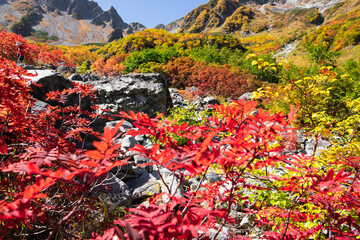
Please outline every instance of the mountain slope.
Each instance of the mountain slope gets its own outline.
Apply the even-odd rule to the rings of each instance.
[[[115,8],[111,7],[108,11],[103,11],[96,2],[87,0],[28,0],[30,1],[14,0],[10,1],[6,0],[0,0],[0,11],[5,13],[0,19],[0,29],[5,30],[12,31],[25,37],[30,36],[39,36],[39,32],[44,36],[52,36],[53,40],[58,39],[57,44],[62,44],[71,45],[92,42],[104,42],[122,37],[122,32],[130,33],[134,32],[134,28],[130,25],[124,22],[117,12]]]
[[[313,24],[318,24],[322,23],[322,18],[321,13],[327,9],[332,7],[341,0],[322,0],[318,1],[312,0],[210,0],[209,2],[194,9],[184,17],[180,24],[173,24],[178,21],[169,24],[165,29],[171,32],[187,32],[191,33],[220,31],[221,32],[232,33],[238,31],[247,34],[268,30],[274,25],[279,26],[278,20],[284,25],[289,24],[283,18],[290,18],[292,14],[300,21]],[[290,12],[295,9],[297,12]],[[312,25],[307,24],[310,28]],[[311,9],[314,11],[307,11]]]

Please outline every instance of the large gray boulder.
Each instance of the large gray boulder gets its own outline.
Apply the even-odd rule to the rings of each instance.
[[[118,77],[103,79],[92,82],[91,83],[97,91],[98,99],[97,103],[101,108],[108,109],[113,114],[117,114],[121,111],[129,112],[131,110],[137,113],[140,112],[148,114],[150,117],[154,117],[159,113],[167,113],[168,108],[172,108],[172,102],[167,84],[166,78],[161,73],[150,73],[142,74],[134,73]]]

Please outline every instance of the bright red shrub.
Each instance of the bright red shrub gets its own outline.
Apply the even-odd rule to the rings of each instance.
[[[18,42],[22,43],[23,48],[25,56],[25,62],[31,64],[40,64],[44,63],[47,64],[51,63],[55,65],[60,65],[58,64],[63,63],[69,66],[73,66],[70,60],[65,57],[61,49],[57,47],[50,46],[46,44],[37,43],[39,44],[30,43],[21,36],[14,33],[9,33],[3,30],[0,34],[0,56],[9,60],[16,61],[18,52],[17,47],[14,43]]]
[[[24,141],[24,138],[29,137],[31,132],[36,130],[32,124],[28,124],[30,119],[30,107],[32,107],[33,101],[30,94],[31,89],[28,86],[26,79],[27,72],[20,67],[16,67],[15,63],[0,57],[0,97],[1,95],[0,104],[0,132],[1,136],[0,141],[0,154],[7,153],[7,144],[20,143]]]
[[[191,58],[189,57],[179,57],[174,60],[169,62],[168,64],[164,66],[164,70],[168,75],[169,82],[170,86],[177,88],[183,89],[188,86],[190,85],[188,79],[194,74],[206,68],[206,64],[201,62],[197,62]]]
[[[215,66],[207,65],[202,62],[198,62],[189,57],[180,57],[170,62],[162,68],[168,75],[170,85],[174,87],[183,89],[186,87],[195,86],[205,93],[228,97],[236,98],[243,94],[243,93],[255,90],[260,86],[260,82],[256,81],[254,76],[247,72],[238,70],[232,71],[232,69],[229,65],[219,66]]]
[[[75,217],[81,220],[88,215],[88,210],[84,212],[83,208],[93,209],[93,200],[85,197],[97,179],[114,167],[123,165],[124,161],[113,161],[117,147],[111,140],[114,133],[105,129],[104,142],[94,143],[98,150],[90,151],[85,156],[84,151],[75,147],[75,142],[82,142],[87,134],[97,135],[89,127],[90,121],[82,117],[86,115],[95,118],[94,114],[83,109],[79,106],[68,106],[64,104],[68,95],[77,94],[82,97],[93,97],[94,91],[89,85],[76,85],[71,89],[60,92],[49,93],[48,97],[58,101],[58,106],[50,106],[43,111],[35,112],[30,111],[34,101],[30,94],[31,89],[26,80],[27,72],[20,67],[16,66],[14,62],[0,58],[0,164],[1,168],[0,179],[0,236],[6,238],[12,237],[25,230],[38,231],[37,226],[47,229],[44,233],[48,234],[50,238],[58,233],[57,229]]]

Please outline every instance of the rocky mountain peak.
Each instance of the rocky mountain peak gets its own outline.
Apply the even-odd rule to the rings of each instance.
[[[59,40],[59,44],[70,44],[70,45],[89,42],[103,42],[109,39],[113,39],[117,36],[122,36],[122,33],[131,33],[143,27],[131,27],[126,23],[122,19],[115,8],[112,5],[109,10],[105,11],[94,1],[88,0],[38,0],[24,1],[20,0],[4,1],[0,1],[0,11],[6,13],[6,17],[0,18],[0,26],[4,30],[12,31],[25,37],[33,35],[37,32],[45,32],[49,35],[55,35]],[[111,33],[116,30],[112,35]]]
[[[117,14],[117,11],[112,5],[108,11],[113,14]]]

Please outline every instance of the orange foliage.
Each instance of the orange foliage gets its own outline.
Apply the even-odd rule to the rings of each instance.
[[[238,97],[244,93],[257,89],[261,84],[255,80],[255,77],[246,71],[234,70],[228,65],[218,66],[209,66],[202,62],[197,62],[189,57],[180,57],[170,62],[163,67],[165,72],[168,73],[170,84],[174,87],[183,89],[190,86],[195,86],[205,93],[235,98]]]
[[[118,54],[116,55],[111,57],[107,60],[104,59],[106,58],[101,57],[99,58],[92,64],[91,69],[97,74],[104,76],[113,76],[118,75],[122,73],[126,70],[126,67],[122,64],[120,63],[124,62],[128,54]]]

